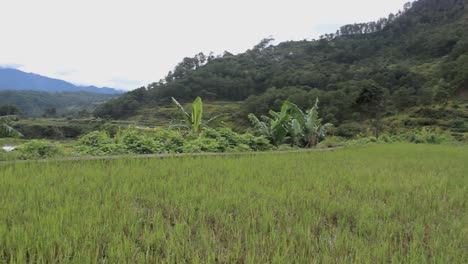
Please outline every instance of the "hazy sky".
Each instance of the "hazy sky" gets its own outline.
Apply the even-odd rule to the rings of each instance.
[[[184,57],[190,57],[201,51],[207,54],[212,51],[218,54],[226,50],[232,53],[239,53],[251,48],[263,38],[272,35],[277,41],[310,39],[315,38],[322,34],[334,32],[343,24],[372,21],[401,9],[406,0],[289,0],[285,1],[267,0],[124,0],[0,0],[0,65],[13,67],[51,77],[63,79],[73,83],[131,89],[162,79]]]

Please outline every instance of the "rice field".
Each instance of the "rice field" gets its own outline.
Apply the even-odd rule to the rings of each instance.
[[[27,162],[0,165],[0,263],[317,263],[468,263],[468,147],[395,144],[345,149],[327,152],[281,153],[250,155],[68,161]]]

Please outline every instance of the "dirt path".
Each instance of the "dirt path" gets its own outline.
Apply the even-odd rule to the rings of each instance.
[[[14,164],[17,163],[40,162],[72,161],[101,160],[124,159],[133,159],[156,158],[164,158],[187,157],[192,157],[215,156],[247,156],[252,155],[275,154],[304,153],[311,152],[318,152],[339,150],[345,147],[335,147],[337,148],[317,149],[303,149],[299,150],[277,151],[255,152],[236,152],[214,153],[210,152],[200,153],[190,153],[168,154],[157,154],[125,155],[101,156],[91,156],[69,157],[65,157],[53,159],[27,160],[0,161],[0,165]]]

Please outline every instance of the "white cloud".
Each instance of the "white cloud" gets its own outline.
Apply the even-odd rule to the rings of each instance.
[[[375,20],[391,12],[395,12],[408,0],[357,0],[353,1],[339,0],[292,0],[286,1],[264,0],[180,0],[176,1],[128,0],[75,0],[71,1],[55,0],[17,0],[0,2],[0,30],[2,37],[0,44],[0,64],[11,64],[22,65],[21,69],[52,77],[60,78],[64,77],[71,82],[129,89],[138,87],[160,79],[184,57],[193,55],[201,51],[221,53],[225,50],[235,53],[242,52],[259,42],[262,38],[272,35],[279,41],[317,38],[320,34],[333,32],[342,24]]]

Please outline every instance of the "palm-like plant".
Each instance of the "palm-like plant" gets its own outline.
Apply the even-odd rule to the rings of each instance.
[[[203,123],[202,121],[203,113],[203,106],[202,99],[199,97],[196,98],[192,104],[192,109],[191,113],[187,112],[184,108],[176,99],[172,97],[172,101],[177,107],[180,113],[185,124],[185,127],[191,130],[198,135],[200,133],[203,126],[208,126],[212,124],[219,124],[222,120],[231,115],[227,114],[221,114],[213,117],[207,121]]]
[[[328,128],[332,126],[330,123],[322,124],[322,120],[323,119],[319,118],[318,108],[319,99],[317,98],[313,107],[309,110],[303,115],[303,119],[304,139],[306,143],[306,147],[316,146],[320,139],[322,139],[326,135]]]
[[[0,137],[23,137],[23,135],[18,131],[12,127],[10,125],[11,121],[12,121],[17,117],[13,116],[0,116]]]
[[[271,117],[265,116],[261,116],[262,120],[261,122],[254,114],[249,114],[249,118],[253,125],[257,128],[259,133],[265,136],[270,139],[273,144],[277,145],[283,143],[286,138],[288,134],[288,123],[291,119],[291,117],[288,113],[288,108],[284,104],[280,112],[276,112],[272,110],[268,111]]]
[[[319,118],[318,109],[319,100],[317,98],[314,106],[309,110],[304,113],[297,105],[286,101],[283,105],[279,113],[270,110],[270,114],[273,118],[262,116],[263,121],[260,121],[254,114],[250,114],[249,118],[259,133],[266,136],[276,145],[283,143],[285,139],[289,136],[293,145],[301,145],[301,140],[308,147],[315,146],[321,138],[325,137],[328,127],[332,126],[330,123],[322,124],[322,119]]]

